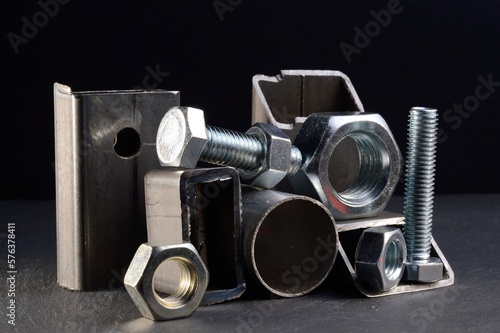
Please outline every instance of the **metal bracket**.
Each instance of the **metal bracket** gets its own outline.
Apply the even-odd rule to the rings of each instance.
[[[57,246],[57,281],[60,286],[74,290],[109,289],[120,275],[126,270],[138,246],[147,240],[146,232],[143,178],[148,171],[160,167],[156,152],[156,131],[163,116],[170,107],[179,105],[179,92],[160,90],[94,91],[72,92],[70,86],[54,83],[55,143]]]
[[[200,304],[206,305],[217,303],[240,297],[246,289],[243,272],[242,236],[241,215],[241,190],[238,172],[234,168],[226,167],[220,168],[203,168],[187,170],[170,168],[155,170],[148,173],[145,178],[146,208],[148,231],[148,244],[157,246],[174,245],[184,242],[191,242],[199,253],[210,274],[209,286]],[[164,274],[158,276],[159,287],[170,284],[169,277]]]
[[[450,266],[434,239],[431,239],[432,248],[431,255],[440,258],[444,265],[444,270],[443,279],[433,283],[409,283],[402,280],[397,287],[388,291],[374,291],[364,286],[357,278],[355,270],[353,266],[355,249],[361,232],[365,229],[377,226],[389,226],[404,227],[404,221],[403,215],[385,211],[377,217],[346,221],[341,221],[337,222],[340,243],[339,248],[339,253],[344,265],[344,269],[346,268],[356,288],[364,295],[368,297],[379,297],[407,293],[433,289],[449,286],[454,284],[454,273]]]
[[[285,131],[293,141],[306,118],[312,113],[325,112],[358,111],[364,112],[363,106],[349,78],[343,72],[330,70],[282,70],[280,75],[275,76],[255,75],[252,80],[252,123],[261,122],[272,124]]]

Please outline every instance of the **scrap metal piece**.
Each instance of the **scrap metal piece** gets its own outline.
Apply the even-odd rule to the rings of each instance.
[[[260,190],[246,185],[242,190],[243,238],[243,247],[247,275],[258,289],[267,290],[274,294],[284,297],[295,297],[304,295],[316,289],[328,276],[333,266],[337,254],[338,238],[334,219],[328,210],[317,200],[307,197],[271,190]]]
[[[187,243],[171,246],[152,246],[148,244],[142,244],[138,249],[125,275],[124,282],[126,289],[143,316],[152,320],[170,320],[190,316],[196,309],[201,301],[209,281],[209,274],[198,253],[192,244]],[[161,266],[168,263],[174,265],[164,266],[170,270],[162,271],[169,276],[175,276],[176,282],[171,292],[164,296],[156,289],[156,281]]]
[[[94,91],[72,92],[70,86],[54,83],[56,199],[57,241],[57,281],[60,286],[74,290],[91,290],[114,287],[115,276],[127,268],[138,246],[147,240],[144,201],[143,178],[147,172],[160,166],[156,154],[156,130],[165,112],[171,107],[179,104],[179,93],[161,90]]]
[[[306,118],[313,113],[326,112],[355,111],[365,112],[363,106],[349,78],[343,72],[331,70],[282,70],[280,75],[275,76],[255,75],[252,80],[252,123],[261,122],[272,124],[283,130],[294,140]]]
[[[211,275],[211,279],[201,303],[204,305],[218,303],[240,297],[246,289],[243,273],[243,262],[241,240],[241,194],[239,176],[235,169],[228,167],[220,168],[204,168],[188,170],[169,168],[154,170],[148,173],[145,178],[147,225],[148,229],[148,243],[156,246],[179,244],[183,242],[191,242],[200,254]],[[170,283],[168,276],[163,274],[158,277],[158,289],[167,288]]]

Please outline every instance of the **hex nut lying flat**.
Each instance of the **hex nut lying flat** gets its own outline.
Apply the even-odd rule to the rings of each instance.
[[[403,275],[404,271],[404,263],[406,256],[406,245],[404,237],[400,229],[393,227],[375,227],[364,230],[358,243],[355,256],[355,266],[358,280],[368,283],[375,291],[387,291],[397,286]]]
[[[168,320],[190,316],[199,305],[207,287],[209,276],[206,268],[192,244],[187,243],[171,246],[151,246],[146,243],[139,247],[125,275],[124,282],[126,289],[143,316],[152,320]],[[167,297],[163,298],[158,295],[154,287],[154,274],[163,262],[172,261],[177,264],[180,271],[178,284],[176,290]]]

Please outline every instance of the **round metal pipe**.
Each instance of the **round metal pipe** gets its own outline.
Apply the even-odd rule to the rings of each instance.
[[[318,201],[309,197],[291,194],[272,190],[259,190],[245,185],[242,189],[243,248],[247,271],[247,278],[277,295],[285,297],[294,297],[307,294],[319,286],[326,278],[332,269],[338,249],[338,236],[334,219],[329,210]]]

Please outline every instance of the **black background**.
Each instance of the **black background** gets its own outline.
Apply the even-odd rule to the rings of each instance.
[[[404,154],[408,110],[413,106],[436,107],[440,112],[440,126],[447,138],[438,147],[437,193],[459,193],[500,192],[498,152],[500,86],[474,110],[460,115],[449,110],[448,119],[442,118],[447,110],[476,94],[480,76],[500,83],[500,2],[491,0],[478,3],[459,1],[401,1],[400,12],[391,16],[390,22],[371,38],[348,62],[340,47],[342,41],[355,46],[355,27],[364,30],[374,18],[373,13],[387,8],[389,1],[372,1],[362,4],[345,1],[281,1],[219,0],[230,9],[219,15],[212,1],[189,1],[97,2],[73,0],[59,5],[57,13],[43,22],[42,6],[35,1],[11,1],[3,4],[0,14],[1,43],[0,82],[1,102],[1,198],[54,198],[54,137],[52,84],[58,82],[69,85],[73,90],[128,89],[143,85],[148,67],[170,73],[158,82],[157,88],[181,91],[181,105],[204,108],[208,124],[244,131],[251,125],[251,79],[254,74],[277,75],[281,69],[338,69],[350,77],[367,111],[379,112],[386,118]],[[23,17],[32,24],[34,16],[39,22],[38,32],[15,50],[8,38],[10,32],[22,37]]]

